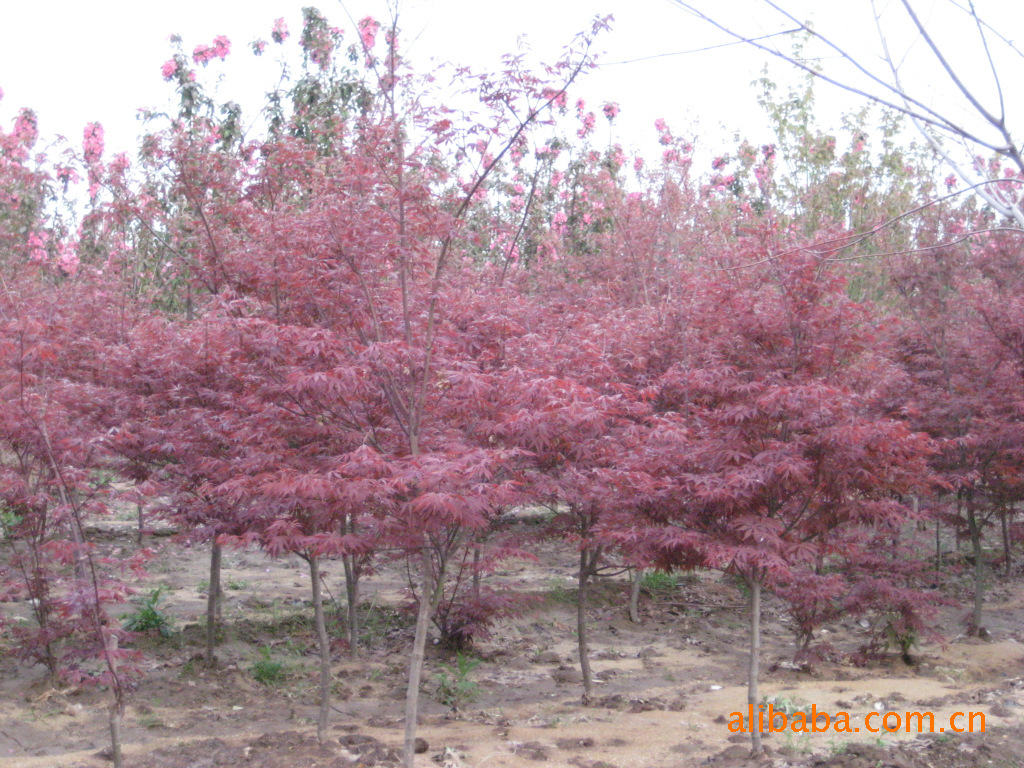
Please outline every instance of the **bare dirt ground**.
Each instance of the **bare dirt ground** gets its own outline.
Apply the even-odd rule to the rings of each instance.
[[[599,691],[593,706],[582,707],[575,633],[574,553],[565,544],[546,544],[538,562],[513,562],[491,578],[537,594],[538,600],[517,619],[501,621],[473,653],[480,663],[463,677],[465,691],[456,708],[439,681],[458,681],[457,660],[433,647],[427,662],[420,732],[428,747],[419,759],[422,766],[572,766],[576,768],[660,768],[749,766],[749,736],[728,730],[729,713],[746,709],[745,650],[747,639],[743,594],[713,573],[684,578],[678,586],[645,592],[638,625],[627,619],[628,584],[624,575],[599,585],[591,614],[591,646]],[[403,611],[403,574],[397,566],[386,567],[364,582],[364,647],[355,659],[340,647],[334,662],[335,696],[331,740],[322,746],[316,742],[315,641],[309,620],[309,575],[299,559],[272,560],[255,551],[225,552],[225,631],[217,669],[208,672],[201,663],[207,551],[163,539],[140,593],[161,585],[166,593],[160,608],[174,620],[173,637],[140,637],[136,644],[145,651],[144,674],[131,698],[124,722],[125,764],[139,768],[317,768],[392,764],[400,744],[407,649],[411,640],[411,616]],[[854,666],[849,653],[865,640],[865,629],[854,622],[829,625],[826,636],[837,650],[832,659],[801,670],[792,666],[793,640],[784,612],[769,602],[765,617],[762,692],[782,708],[849,712],[860,733],[769,734],[764,764],[775,767],[836,766],[843,768],[1005,768],[1024,765],[1024,586],[1019,577],[996,580],[986,607],[990,641],[963,638],[958,620],[964,609],[946,609],[939,627],[946,641],[926,643],[914,652],[917,663],[907,667],[896,654],[867,666]],[[92,768],[109,765],[105,691],[46,689],[42,669],[18,663],[9,654],[0,659],[0,765],[15,768]],[[957,711],[985,712],[986,733],[868,733],[862,720],[866,713],[923,709],[934,712],[937,730]],[[344,592],[340,568],[327,570],[327,584],[340,601]],[[276,679],[260,683],[255,672],[263,661],[280,668]],[[130,537],[115,537],[104,546],[130,547]],[[5,604],[0,609],[16,615],[24,606]],[[335,620],[331,629],[340,639],[343,628]]]

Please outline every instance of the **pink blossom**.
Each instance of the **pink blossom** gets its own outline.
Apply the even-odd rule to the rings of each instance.
[[[544,88],[541,93],[542,98],[551,102],[555,106],[563,110],[566,108],[567,100],[567,94],[564,89],[558,90],[551,88]]]
[[[13,133],[23,145],[30,146],[34,144],[38,136],[37,121],[35,113],[30,109],[26,108],[22,108],[19,113],[14,125]]]
[[[619,113],[620,109],[618,104],[614,102],[608,102],[603,105],[602,109],[605,116],[609,121],[613,120]]]
[[[291,35],[283,17],[281,17],[275,21],[272,29],[271,36],[274,42],[280,44]]]
[[[553,222],[556,226],[563,226],[567,221],[567,216],[564,211],[560,210],[554,213]]]
[[[636,156],[634,160],[634,170],[636,173],[640,173],[644,166],[644,158],[640,156]]]
[[[55,167],[55,174],[57,179],[66,185],[70,183],[77,183],[80,179],[79,175],[75,169],[71,167],[57,164]]]
[[[45,232],[32,232],[28,238],[28,244],[31,249],[29,255],[30,259],[35,262],[40,262],[45,261],[47,254],[45,247],[50,233]]]
[[[557,187],[561,184],[564,179],[564,173],[560,171],[555,171],[552,175],[551,181],[554,186]]]
[[[86,162],[90,163],[94,163],[98,161],[102,155],[104,150],[104,130],[102,125],[97,122],[93,122],[86,125],[83,134],[83,149]]]
[[[267,46],[267,42],[262,39],[258,39],[251,44],[253,50],[256,55],[261,55],[265,50]]]
[[[659,133],[664,133],[668,131],[668,128],[666,122],[663,118],[656,119],[654,124],[656,129]]]
[[[581,138],[585,137],[593,131],[596,121],[596,115],[592,112],[588,112],[582,119],[582,127],[577,131],[577,135]]]
[[[372,17],[368,16],[360,20],[357,25],[360,37],[364,50],[368,51],[374,47],[377,34],[380,28],[380,23],[375,20]]]
[[[712,169],[717,171],[722,169],[729,161],[729,155],[724,155],[714,158],[711,164]]]
[[[951,190],[955,188],[958,184],[958,180],[955,175],[951,174],[947,176],[944,182],[947,190]]]
[[[197,64],[205,65],[206,63],[214,58],[213,49],[203,44],[200,45],[196,46],[193,52],[193,61]]]
[[[161,69],[162,75],[164,80],[169,81],[174,78],[178,71],[178,62],[173,58],[164,63]]]
[[[223,60],[230,52],[230,41],[225,35],[219,35],[214,38],[214,52],[217,57]]]
[[[216,58],[225,59],[230,51],[230,41],[226,36],[218,35],[214,39],[212,47],[203,44],[197,45],[193,52],[193,61],[197,64],[204,65]]]
[[[584,100],[581,98],[577,100],[575,105],[578,116],[582,116],[583,111],[585,110],[586,104]]]
[[[74,246],[63,243],[58,243],[58,252],[57,265],[67,276],[73,276],[77,272],[80,262],[79,257]]]

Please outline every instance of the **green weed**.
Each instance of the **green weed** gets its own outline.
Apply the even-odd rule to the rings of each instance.
[[[289,675],[285,664],[272,658],[268,647],[264,646],[259,649],[259,657],[253,664],[250,669],[255,680],[263,685],[270,686],[282,683]]]
[[[471,674],[480,664],[482,660],[459,652],[456,657],[456,662],[454,666],[442,666],[441,671],[437,677],[437,698],[442,703],[456,709],[473,700],[479,695],[479,686],[469,678]]]
[[[660,593],[669,592],[677,589],[677,578],[674,573],[658,570],[646,571],[641,579],[641,587],[649,592]]]
[[[161,637],[167,638],[172,636],[174,631],[172,620],[158,607],[165,587],[158,587],[150,592],[150,594],[137,600],[137,607],[135,611],[122,618],[122,627],[131,632],[147,632],[156,630]]]

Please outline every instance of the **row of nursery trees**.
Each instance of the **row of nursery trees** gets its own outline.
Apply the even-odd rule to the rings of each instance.
[[[559,62],[532,72],[515,56],[496,74],[455,73],[466,112],[430,100],[436,86],[403,61],[396,31],[362,19],[350,43],[315,10],[307,8],[298,41],[302,64],[248,129],[237,104],[215,102],[201,82],[231,50],[226,37],[173,55],[161,73],[179,97],[176,115],[152,115],[137,157],[106,156],[101,125],[87,125],[82,146],[48,157],[38,149],[35,117],[27,108],[0,138],[0,498],[2,597],[29,598],[35,621],[6,626],[24,658],[44,663],[54,678],[93,679],[109,685],[112,739],[139,666],[130,638],[107,608],[130,593],[129,569],[144,566],[145,549],[123,559],[101,556],[86,535],[88,520],[126,503],[173,521],[189,540],[208,542],[211,560],[207,660],[214,663],[221,550],[226,546],[259,546],[271,555],[296,554],[308,564],[321,662],[319,736],[328,723],[332,641],[324,625],[323,561],[341,562],[346,585],[349,647],[357,649],[359,578],[383,557],[407,559],[416,624],[409,666],[404,759],[411,766],[424,649],[432,622],[451,644],[468,643],[521,603],[479,578],[501,557],[530,555],[530,541],[503,541],[498,523],[514,509],[541,504],[558,511],[548,528],[578,545],[579,641],[586,701],[591,692],[586,629],[587,589],[607,564],[674,569],[706,568],[736,575],[750,588],[750,700],[757,707],[760,595],[770,590],[790,609],[807,654],[816,628],[840,615],[868,615],[905,643],[927,628],[944,529],[970,539],[978,580],[970,627],[980,629],[985,533],[999,521],[1009,568],[1015,504],[1021,495],[1024,293],[1019,232],[942,181],[929,154],[901,144],[898,121],[854,114],[838,138],[815,129],[810,88],[778,96],[765,80],[763,100],[777,131],[769,144],[744,143],[696,169],[693,144],[657,122],[662,156],[644,159],[594,137],[615,131],[616,104],[589,106],[571,96],[573,81],[592,65],[589,47],[605,20],[577,39]],[[285,56],[290,33],[280,20],[252,53]],[[917,533],[927,525],[940,547],[922,553]]]

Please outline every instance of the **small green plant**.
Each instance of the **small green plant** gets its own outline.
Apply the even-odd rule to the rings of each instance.
[[[226,588],[229,590],[236,591],[245,589],[250,586],[248,581],[243,580],[229,580],[226,585]]]
[[[846,752],[850,742],[843,740],[831,740],[828,745],[831,756],[838,756]]]
[[[268,686],[279,684],[285,680],[288,674],[285,664],[272,658],[268,647],[264,646],[259,649],[259,657],[250,668],[255,681]]]
[[[455,709],[475,699],[479,692],[477,684],[470,679],[470,674],[480,665],[481,660],[466,654],[459,653],[456,657],[456,662],[454,666],[443,666],[437,678],[437,697],[440,702]]]
[[[641,587],[649,592],[660,593],[669,592],[677,589],[677,578],[675,574],[670,572],[658,570],[646,571],[641,580]]]
[[[548,599],[552,602],[564,605],[576,606],[578,598],[578,590],[574,584],[571,586],[567,581],[560,579],[550,579],[547,585]]]
[[[794,732],[787,730],[785,733],[785,747],[792,752],[806,754],[811,752],[810,737],[806,734],[800,734],[799,736]]]
[[[143,597],[137,600],[137,607],[134,612],[126,615],[122,620],[122,627],[131,632],[144,632],[157,631],[161,637],[167,638],[173,635],[173,627],[172,620],[158,607],[165,587],[158,587],[150,592],[148,596]]]
[[[918,646],[918,633],[915,627],[907,623],[904,617],[898,613],[890,612],[883,617],[885,637],[885,650],[896,649],[901,653],[902,660],[909,665],[913,662],[910,652]]]
[[[811,704],[797,697],[775,696],[771,697],[762,697],[762,703],[766,711],[769,704],[773,711],[784,713],[787,717],[799,712],[807,714],[811,714]]]
[[[162,728],[167,726],[165,724],[160,718],[154,714],[139,715],[137,722],[140,726],[147,729]]]

